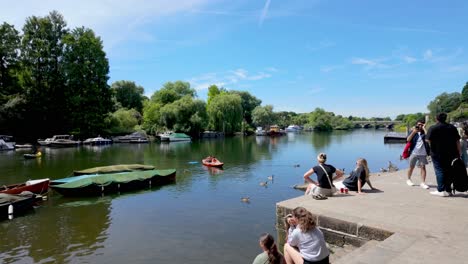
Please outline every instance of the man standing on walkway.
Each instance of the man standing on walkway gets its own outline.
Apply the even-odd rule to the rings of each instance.
[[[460,137],[457,130],[453,125],[446,123],[447,115],[446,113],[439,113],[436,117],[437,123],[429,128],[426,139],[429,141],[431,149],[431,156],[437,180],[437,191],[432,192],[430,194],[445,197],[450,196],[452,191],[451,186],[453,180],[453,176],[451,170],[451,163],[455,158],[459,158],[461,155],[460,140],[459,142]]]
[[[420,120],[413,129],[411,133],[407,136],[407,142],[411,142],[410,149],[410,155],[409,160],[410,166],[407,175],[407,179],[406,183],[410,186],[415,186],[411,179],[412,174],[417,162],[421,170],[421,180],[420,187],[425,189],[429,189],[429,186],[425,183],[426,177],[426,165],[428,164],[427,157],[429,151],[429,147],[427,142],[425,141],[426,137],[426,131],[425,122]]]

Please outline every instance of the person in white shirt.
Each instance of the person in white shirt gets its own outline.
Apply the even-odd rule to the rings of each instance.
[[[284,247],[284,255],[287,264],[329,264],[329,258],[330,252],[326,245],[326,243],[322,232],[317,227],[314,218],[311,213],[302,207],[298,207],[293,210],[293,218],[298,224],[288,238],[287,242]]]
[[[420,187],[426,189],[431,188],[425,183],[426,177],[426,166],[428,163],[427,157],[429,153],[429,144],[425,141],[426,131],[426,127],[424,121],[418,121],[416,125],[408,136],[407,138],[407,142],[411,142],[410,150],[409,165],[409,169],[407,173],[407,179],[406,183],[410,186],[416,185],[411,181],[411,177],[414,169],[417,163],[421,170],[421,180]]]

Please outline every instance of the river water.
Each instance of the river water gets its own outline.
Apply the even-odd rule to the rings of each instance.
[[[65,198],[56,193],[50,193],[47,200],[31,213],[14,219],[0,222],[0,263],[222,263],[251,263],[254,257],[261,251],[258,245],[258,236],[264,232],[275,234],[275,203],[304,194],[293,189],[293,185],[303,183],[302,174],[315,164],[317,152],[328,153],[328,163],[349,173],[353,168],[357,157],[367,158],[371,172],[377,172],[391,161],[400,168],[406,168],[409,164],[398,160],[403,148],[403,144],[383,144],[383,137],[387,131],[358,129],[353,131],[337,131],[330,133],[305,132],[276,138],[262,137],[238,137],[181,143],[119,144],[100,147],[86,147],[59,149],[43,148],[43,158],[36,160],[25,160],[22,155],[27,152],[19,150],[0,153],[0,184],[8,184],[43,178],[59,179],[70,175],[72,171],[98,166],[135,163],[153,165],[160,169],[177,168],[177,180],[175,184],[124,194],[93,198]],[[208,155],[214,155],[225,163],[224,170],[212,169],[202,166],[199,160]],[[269,181],[266,187],[260,185],[269,175],[274,175],[273,181]],[[250,203],[241,203],[241,197],[250,197]]]

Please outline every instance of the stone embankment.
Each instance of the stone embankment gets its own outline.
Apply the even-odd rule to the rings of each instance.
[[[299,197],[277,203],[276,209],[278,232],[283,233],[284,229],[282,222],[282,218],[293,209],[298,206],[306,207],[316,218],[317,223],[324,233],[328,242],[332,244],[344,247],[346,252],[340,251],[331,258],[333,263],[359,264],[370,263],[468,263],[468,195],[464,193],[459,193],[451,197],[439,197],[430,195],[430,191],[436,190],[436,182],[432,164],[428,164],[427,169],[427,178],[426,183],[432,188],[428,190],[419,187],[420,180],[419,169],[415,169],[412,179],[416,186],[407,186],[406,181],[407,169],[395,172],[374,174],[371,178],[373,185],[382,191],[371,191],[365,186],[366,194],[359,195],[354,192],[347,194],[340,194],[325,200],[315,200],[298,191]]]

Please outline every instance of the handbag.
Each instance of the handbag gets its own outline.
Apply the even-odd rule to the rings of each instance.
[[[332,194],[337,192],[337,189],[336,188],[332,183],[330,179],[330,177],[324,167],[320,164],[319,165],[325,173],[327,177],[329,183],[331,187],[331,190]]]

